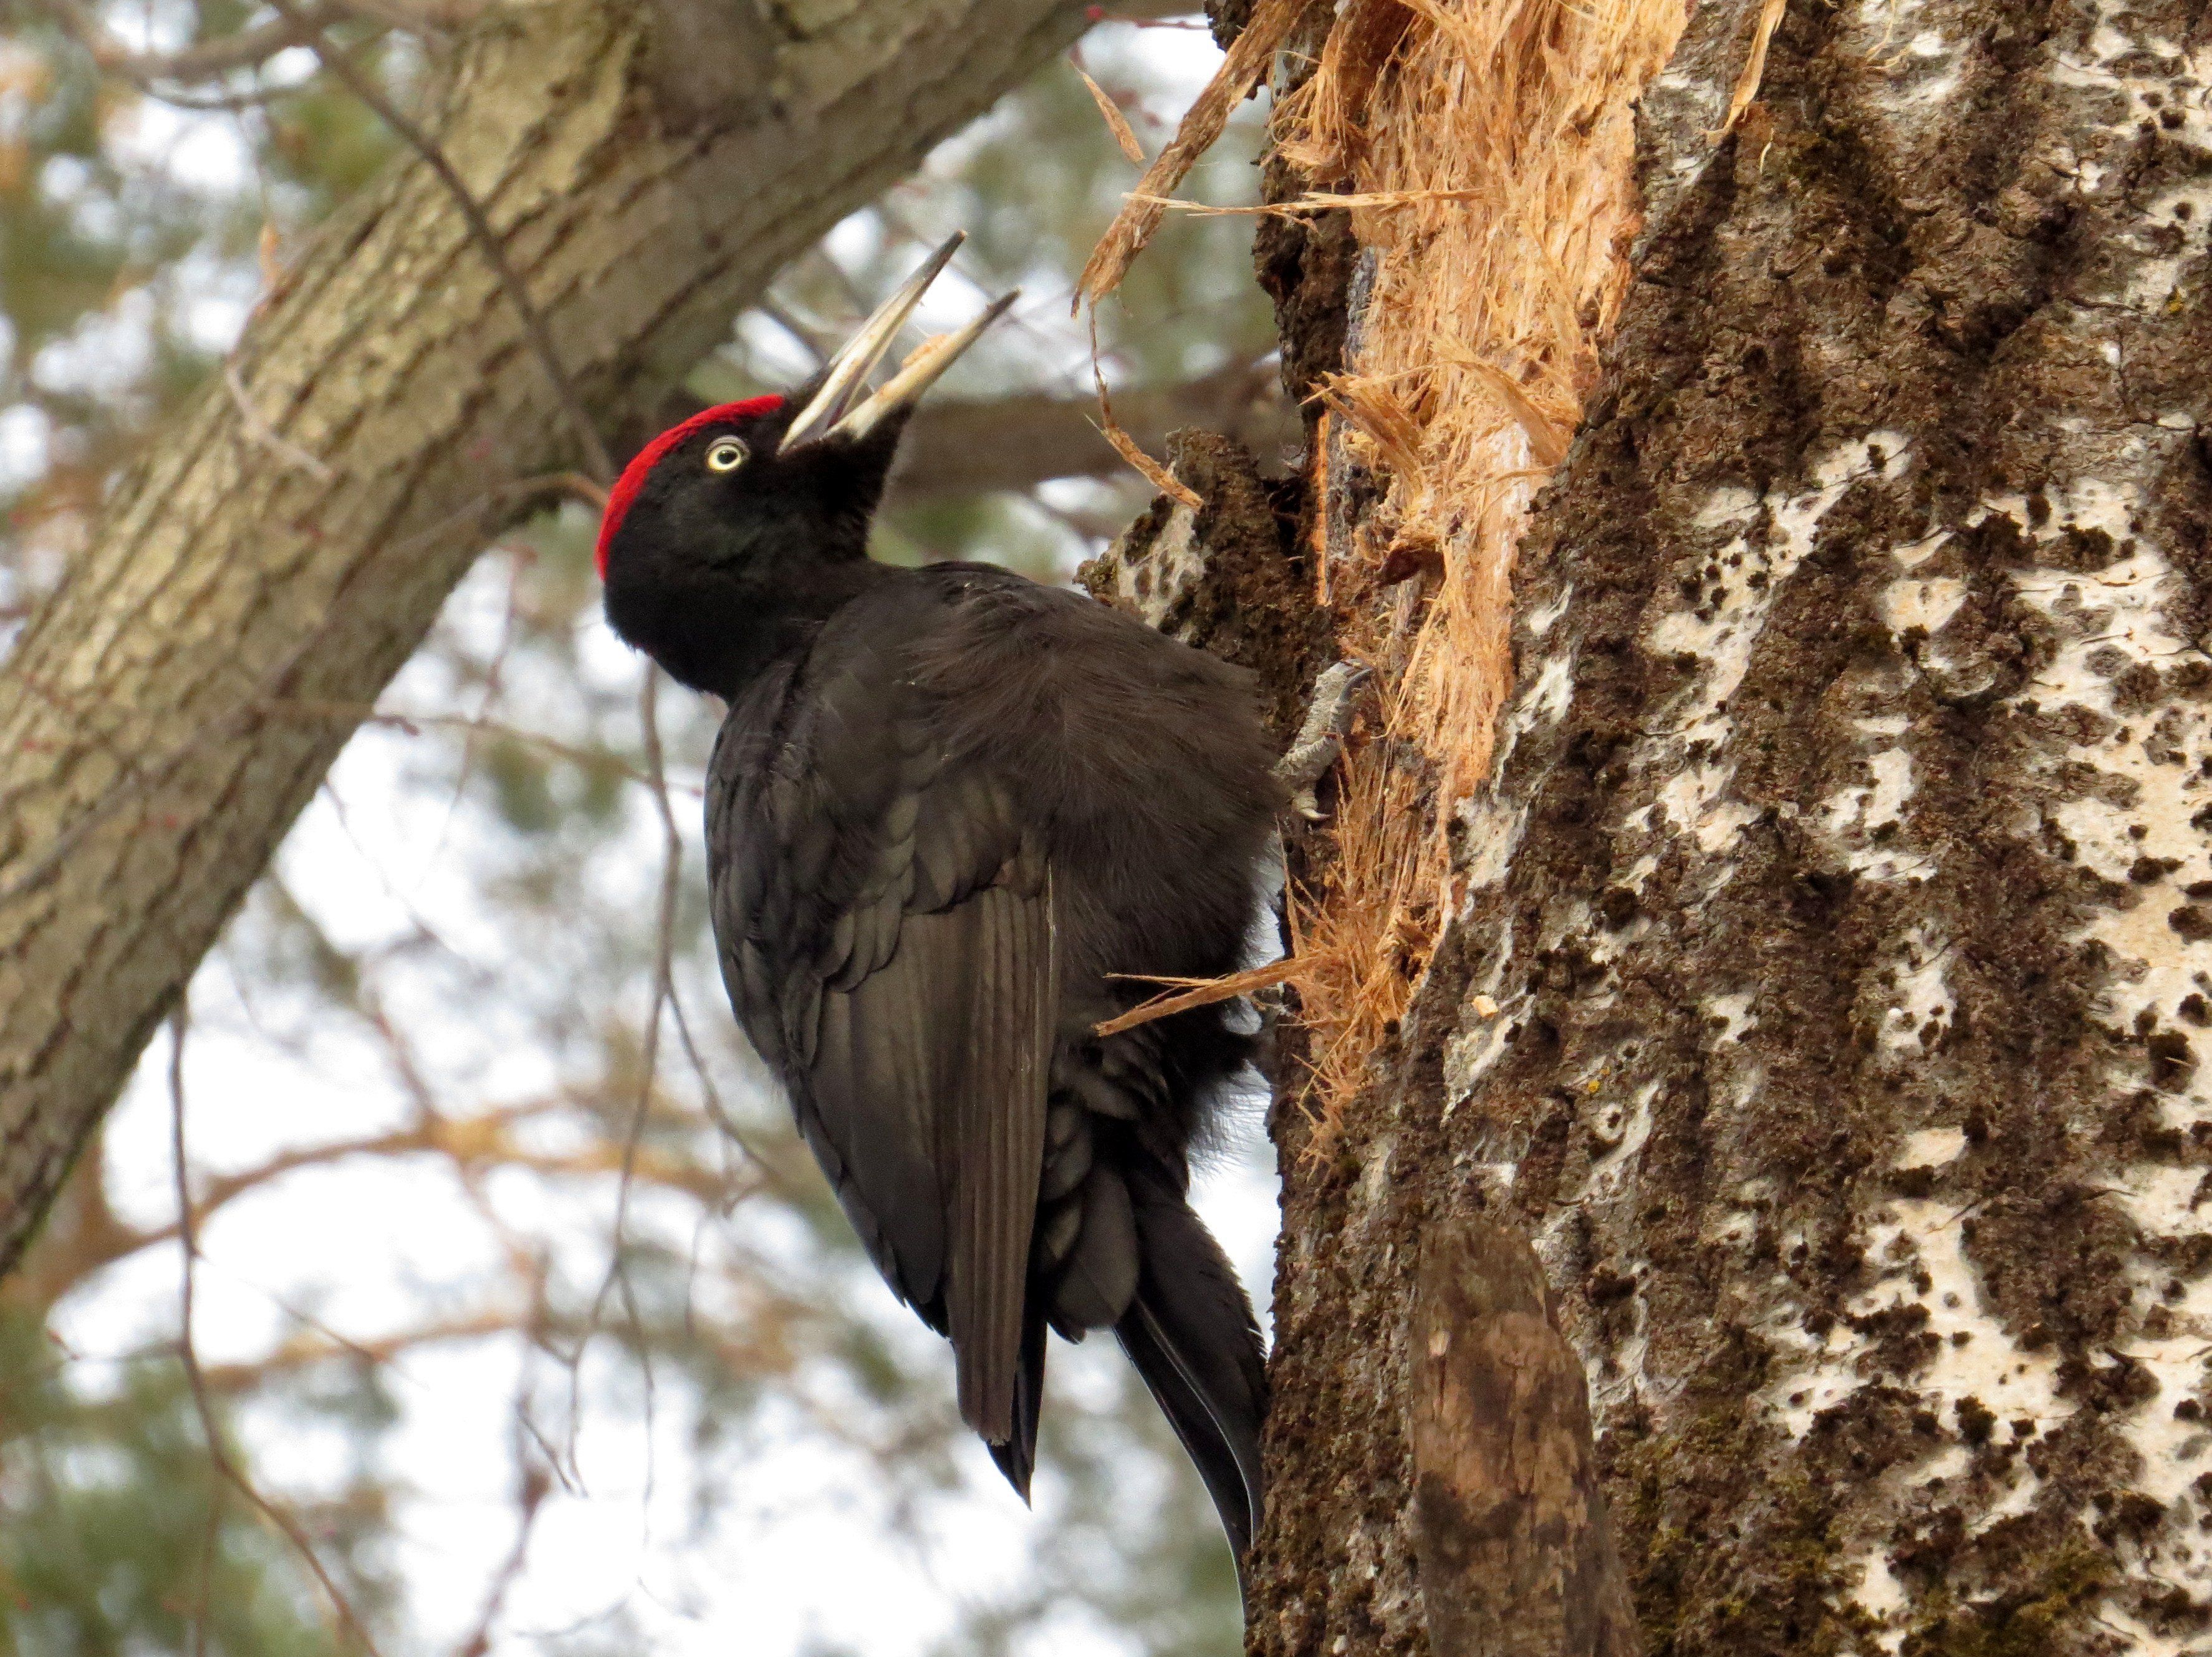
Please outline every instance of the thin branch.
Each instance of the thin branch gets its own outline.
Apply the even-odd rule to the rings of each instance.
[[[753,1142],[747,1131],[729,1112],[707,1067],[696,1040],[681,996],[672,981],[669,1003],[670,1012],[689,1063],[702,1087],[706,1114],[720,1131],[742,1150],[765,1184],[790,1195],[790,1188],[772,1161]]]
[[[422,1325],[370,1341],[358,1341],[325,1332],[318,1338],[292,1337],[258,1359],[203,1367],[210,1393],[230,1397],[267,1384],[276,1377],[295,1374],[326,1363],[348,1362],[379,1369],[392,1368],[404,1380],[412,1380],[395,1362],[406,1353],[429,1346],[480,1340],[521,1331],[527,1322],[521,1315],[504,1312],[483,1312]]]
[[[305,698],[274,700],[263,704],[263,710],[272,716],[317,720],[343,720],[395,728],[412,736],[426,729],[447,729],[493,736],[546,752],[582,768],[611,771],[641,786],[653,787],[651,776],[610,752],[579,746],[497,721],[465,716],[380,710],[373,704]],[[671,783],[666,785],[691,795],[701,791],[692,785]]]
[[[179,1234],[184,1240],[179,1347],[187,1356],[187,1375],[197,1374],[198,1367],[192,1332],[196,1246],[185,1217],[189,1213],[183,1124],[185,1103],[183,1062],[188,1018],[188,1004],[181,997],[170,1019],[171,1051],[167,1080],[171,1096],[173,1152],[179,1210]],[[222,1481],[211,1483],[202,1541],[192,1629],[192,1657],[205,1657],[207,1621],[211,1595],[214,1558],[223,1505]],[[204,1429],[212,1455],[217,1435],[199,1390],[195,1391]]]
[[[762,302],[757,308],[806,351],[812,358],[817,369],[826,367],[834,354],[835,345],[823,338],[787,308],[772,297]]]
[[[206,1380],[198,1361],[193,1334],[195,1287],[198,1249],[190,1195],[185,1149],[183,1055],[187,1024],[186,1008],[181,999],[171,1017],[172,1048],[169,1072],[173,1169],[179,1213],[177,1229],[182,1252],[180,1325],[178,1353],[203,1430],[209,1459],[220,1474],[274,1527],[288,1539],[310,1569],[334,1610],[343,1632],[349,1632],[373,1657],[379,1657],[375,1643],[295,1519],[263,1496],[230,1454],[216,1422]]]
[[[282,52],[306,43],[301,25],[288,19],[255,26],[229,35],[196,42],[167,52],[141,52],[125,46],[104,27],[91,9],[73,0],[47,0],[51,9],[64,28],[88,52],[96,68],[124,78],[155,96],[163,96],[155,82],[216,80],[231,73],[257,69]],[[334,0],[320,0],[301,14],[308,26],[317,29],[349,21],[356,12]]]
[[[491,1648],[491,1630],[504,1607],[508,1594],[524,1568],[536,1519],[552,1483],[547,1470],[530,1460],[527,1450],[529,1430],[525,1398],[518,1397],[515,1407],[516,1429],[514,1457],[518,1471],[516,1535],[508,1554],[489,1584],[474,1629],[457,1648],[457,1657],[485,1657]]]
[[[333,469],[323,460],[276,432],[252,406],[235,359],[226,360],[221,375],[249,440],[271,451],[291,466],[316,478],[319,481],[330,482],[336,477]]]
[[[646,1394],[648,1490],[652,1481],[650,1447],[655,1382],[624,1258],[626,1228],[642,1138],[654,1092],[664,1015],[672,996],[675,908],[680,889],[682,842],[666,794],[664,753],[658,722],[659,669],[648,661],[644,670],[639,698],[644,752],[664,835],[665,856],[657,915],[653,990],[646,1026],[637,1095],[623,1140],[608,1270],[593,1299],[584,1337],[575,1349],[570,1372],[572,1423],[584,1352],[599,1325],[608,1294],[618,1286],[638,1343]]]
[[[442,1155],[463,1173],[476,1167],[513,1167],[545,1177],[586,1179],[619,1172],[622,1163],[605,1146],[594,1145],[566,1151],[529,1149],[514,1139],[511,1129],[561,1107],[556,1099],[502,1107],[459,1118],[440,1117],[385,1133],[289,1148],[254,1167],[208,1179],[191,1218],[195,1230],[239,1199],[292,1173],[357,1157]],[[41,1281],[39,1295],[48,1304],[106,1266],[179,1237],[179,1228],[173,1222],[138,1229],[115,1223],[70,1258],[68,1270]],[[750,1186],[689,1161],[641,1149],[630,1159],[630,1179],[720,1209],[750,1194]]]
[[[616,472],[606,448],[560,360],[544,319],[524,288],[506,254],[504,246],[471,192],[437,143],[393,106],[372,80],[325,35],[293,0],[269,0],[273,8],[297,28],[325,69],[422,158],[443,183],[520,320],[531,346],[579,441],[592,474],[602,482],[612,479]]]

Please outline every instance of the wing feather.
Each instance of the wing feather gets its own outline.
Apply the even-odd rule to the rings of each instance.
[[[733,706],[708,782],[714,925],[739,1019],[787,1085],[803,1130],[874,1261],[893,1289],[953,1339],[963,1416],[989,1441],[1006,1443],[1021,1429],[1036,1313],[1026,1305],[1060,989],[1049,871],[1021,832],[1015,794],[931,734],[927,693],[897,673],[896,653],[862,649],[824,663],[822,645],[809,667]]]
[[[1000,885],[979,893],[945,917],[964,923],[973,916],[978,983],[994,988],[968,999],[966,1059],[950,1091],[938,1160],[951,1186],[948,1319],[958,1362],[962,1416],[989,1441],[1006,1442],[1014,1431],[1032,1233],[1042,1171],[1050,1054],[1058,995],[1054,921],[1048,888],[1031,896]]]

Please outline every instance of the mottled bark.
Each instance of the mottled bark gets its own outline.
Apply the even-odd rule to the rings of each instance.
[[[212,385],[118,484],[87,551],[0,669],[0,1269],[10,1264],[145,1041],[348,735],[346,721],[293,715],[288,704],[367,704],[414,647],[487,532],[526,502],[519,483],[574,462],[573,434],[450,195],[424,164],[407,161],[367,190],[319,235],[258,313],[234,359],[242,396]],[[651,14],[641,6],[555,0],[502,12],[460,48],[434,126],[541,310],[590,415],[606,430],[630,429],[777,268],[1082,28],[1087,9],[1072,0],[799,0],[744,10],[749,101],[703,109],[714,76],[688,77],[689,106],[673,109],[656,93]]]
[[[1647,223],[1602,386],[1522,545],[1513,607],[1516,682],[1491,783],[1457,812],[1455,913],[1403,1028],[1336,1122],[1278,1111],[1286,1188],[1257,1652],[1407,1654],[1426,1649],[1402,1387],[1420,1238],[1450,1215],[1487,1210],[1528,1229],[1590,1378],[1601,1460],[1638,1611],[1653,1653],[2186,1653],[2212,1647],[2212,1449],[2205,1360],[2212,1343],[2212,1080],[2199,1047],[2212,1018],[2212,467],[2205,444],[2212,340],[2212,25],[2180,0],[1888,0],[1786,7],[1755,105],[1734,137],[1714,137],[1745,58],[1758,0],[1706,0],[1642,113]]]

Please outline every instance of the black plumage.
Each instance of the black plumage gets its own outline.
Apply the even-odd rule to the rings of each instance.
[[[795,404],[769,399],[713,411],[659,441],[625,478],[602,535],[608,613],[616,629],[684,682],[729,701],[709,772],[707,808],[713,923],[738,1018],[788,1091],[799,1127],[884,1280],[956,1349],[960,1410],[1024,1496],[1032,1470],[1048,1325],[1069,1337],[1112,1327],[1204,1476],[1241,1562],[1259,1513],[1262,1353],[1249,1305],[1219,1248],[1188,1204],[1188,1160],[1208,1103],[1249,1055],[1216,1005],[1098,1039],[1092,1028],[1153,992],[1132,977],[1212,978],[1238,966],[1257,898],[1257,870],[1283,798],[1246,674],[1086,599],[980,563],[896,569],[866,557],[867,532],[906,411],[787,444]]]

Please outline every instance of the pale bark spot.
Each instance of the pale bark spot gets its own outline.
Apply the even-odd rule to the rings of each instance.
[[[1911,443],[1899,432],[1876,431],[1820,455],[1810,464],[1811,488],[1792,492],[1771,489],[1762,499],[1735,485],[1714,490],[1694,517],[1699,526],[1737,530],[1683,582],[1685,602],[1653,622],[1644,638],[1646,654],[1687,665],[1698,676],[1659,717],[1655,734],[1638,747],[1638,768],[1667,775],[1657,796],[1662,816],[1675,830],[1689,833],[1708,856],[1725,852],[1759,813],[1741,802],[1722,802],[1736,769],[1724,756],[1735,727],[1728,705],[1741,685],[1779,592],[1812,551],[1821,521],[1857,482],[1894,481],[1905,474]]]
[[[1966,1142],[1963,1130],[1954,1126],[1914,1130],[1905,1136],[1895,1166],[1903,1168],[1941,1167],[1952,1161],[1963,1153]]]
[[[1885,997],[1888,1002],[1879,1032],[1882,1051],[1890,1057],[1917,1058],[1927,1050],[1951,1015],[1954,1003],[1943,969],[1950,947],[1932,938],[1923,928],[1914,927],[1900,940],[1896,963],[1887,971],[1895,973],[1895,983]]]
[[[1881,600],[1884,619],[1892,631],[1900,634],[1917,626],[1932,637],[1954,618],[1968,594],[1965,582],[1952,578],[1936,578],[1923,581],[1905,578],[1891,583],[1884,591]]]

